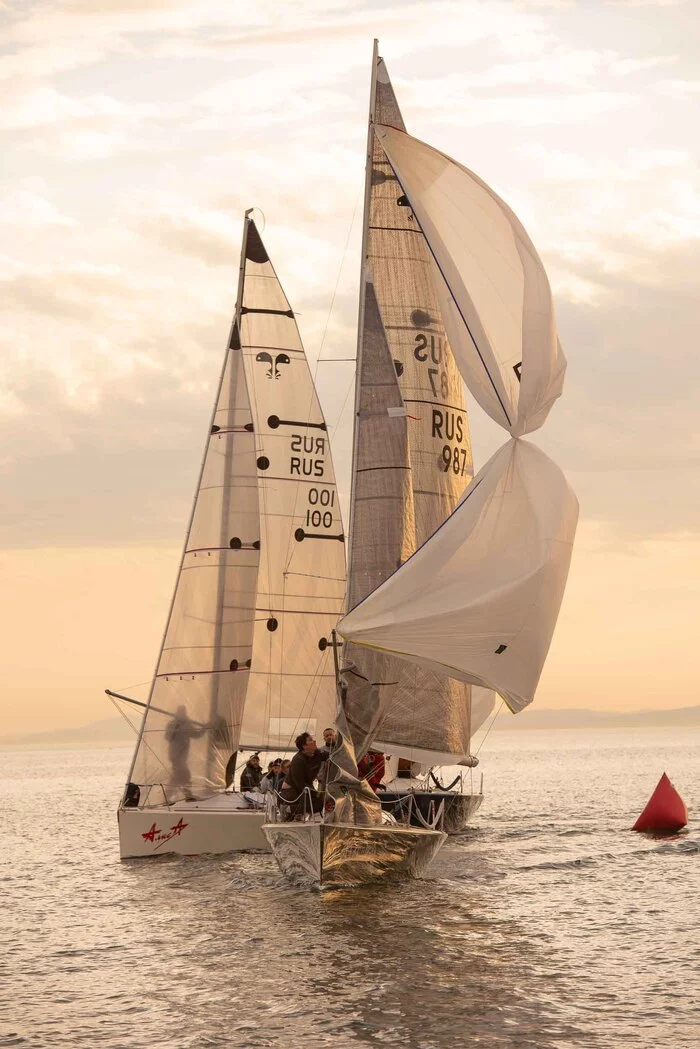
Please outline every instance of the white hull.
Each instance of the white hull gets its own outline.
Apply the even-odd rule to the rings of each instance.
[[[265,823],[263,830],[283,874],[295,885],[316,888],[355,886],[371,882],[418,877],[427,867],[446,839],[446,835],[441,831],[398,826],[364,826],[352,824],[327,824],[318,822]]]
[[[222,794],[205,801],[179,802],[172,806],[146,809],[120,808],[118,814],[120,849],[120,858],[149,857],[171,854],[192,856],[202,854],[220,854],[243,851],[269,851],[269,845],[262,831],[265,815],[262,809],[242,808],[239,794]]]

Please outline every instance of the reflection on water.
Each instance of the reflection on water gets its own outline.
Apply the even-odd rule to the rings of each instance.
[[[474,828],[442,850],[428,881],[315,893],[289,888],[268,855],[118,862],[115,809],[129,755],[124,750],[5,752],[2,789],[5,830],[2,875],[4,914],[3,998],[0,1008],[0,1046],[93,1048],[295,1046],[507,1047],[694,1047],[700,1045],[698,958],[693,917],[699,884],[700,838],[697,828],[662,842],[626,830],[665,767],[694,812],[698,807],[692,737],[668,734],[660,765],[658,735],[632,743],[614,734],[582,742],[562,734],[525,733],[497,738],[485,762],[487,799]]]

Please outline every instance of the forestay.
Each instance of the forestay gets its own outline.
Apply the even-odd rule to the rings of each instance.
[[[473,481],[455,512],[426,544],[388,580],[341,620],[337,629],[347,640],[398,655],[420,666],[438,670],[499,693],[514,713],[532,701],[553,633],[566,582],[578,514],[578,502],[559,468],[538,448],[524,440],[511,440],[493,456]]]
[[[131,776],[141,787],[141,805],[155,805],[224,788],[225,766],[232,752],[241,747],[287,749],[299,731],[333,723],[335,688],[331,654],[325,643],[341,611],[345,585],[344,540],[327,433],[293,314],[252,220],[246,220],[238,301],[175,592]]]
[[[394,127],[384,125],[376,127],[376,134],[432,252],[434,282],[449,340],[465,381],[483,409],[515,437],[539,428],[562,389],[566,363],[557,338],[554,308],[549,284],[542,262],[520,221],[504,201],[476,175],[444,154]]]

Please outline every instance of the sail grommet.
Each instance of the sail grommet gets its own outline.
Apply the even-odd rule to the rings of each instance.
[[[252,545],[254,550],[260,550],[261,546],[261,542],[260,539],[258,539],[253,541]]]
[[[297,528],[294,533],[294,537],[297,542],[300,542],[304,540],[306,534],[303,528]]]
[[[237,659],[232,659],[229,665],[229,670],[232,671],[237,671],[239,666],[238,661]]]
[[[419,308],[412,311],[410,315],[411,323],[416,327],[427,327],[432,323],[433,319],[430,314]]]
[[[267,621],[266,625],[268,631],[273,632],[277,630],[279,624],[277,619],[274,617],[270,617]]]
[[[213,435],[221,431],[221,427],[215,424],[213,424],[210,431],[210,434]]]
[[[397,198],[396,204],[400,207],[410,207],[410,203],[406,195],[404,194]]]
[[[245,424],[243,428],[244,430],[245,431],[250,433],[254,432],[254,422],[250,422]]]
[[[238,550],[242,548],[242,540],[238,537],[232,537],[229,544],[231,549]]]
[[[278,428],[280,424],[280,420],[278,416],[272,414],[268,419],[268,426],[273,429]]]
[[[404,366],[402,362],[394,358],[393,363],[394,367],[397,377],[402,377],[404,370]]]
[[[245,663],[246,668],[250,669],[251,667],[251,659],[247,659]]]
[[[318,647],[321,652],[325,651],[329,646],[330,643],[326,637],[319,638]]]
[[[257,467],[261,470],[265,470],[269,468],[270,464],[269,459],[265,456],[261,456],[257,458],[256,463]]]

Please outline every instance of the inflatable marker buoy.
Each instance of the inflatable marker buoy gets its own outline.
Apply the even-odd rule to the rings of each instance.
[[[687,824],[688,817],[686,805],[671,783],[665,772],[658,783],[649,801],[631,830],[643,832],[648,831],[664,833],[671,833],[679,830]]]

